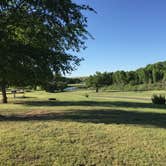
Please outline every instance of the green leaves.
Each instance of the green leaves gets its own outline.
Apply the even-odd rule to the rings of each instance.
[[[89,6],[83,5],[78,5],[69,0],[2,0],[0,3],[0,42],[0,78],[7,80],[8,84],[41,84],[41,83],[49,80],[52,76],[54,72],[64,72],[62,73],[70,72],[76,68],[82,59],[69,53],[71,51],[78,51],[85,48],[85,40],[90,36],[86,28],[87,26],[87,18],[82,14],[82,10],[93,10]]]

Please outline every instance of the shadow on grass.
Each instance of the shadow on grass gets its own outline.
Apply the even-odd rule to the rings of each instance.
[[[91,110],[75,110],[63,112],[44,112],[40,112],[40,114],[36,114],[35,111],[33,113],[25,115],[18,115],[4,116],[0,116],[0,121],[30,121],[34,120],[39,121],[54,121],[52,120],[59,121],[70,121],[75,122],[90,123],[101,124],[99,123],[110,124],[122,124],[137,125],[141,125],[145,127],[150,127],[151,125],[162,128],[166,128],[166,114],[162,113],[153,113],[133,111],[128,111],[107,109],[96,110],[98,109],[95,109]]]
[[[25,96],[16,96],[17,99],[36,99],[38,97]]]
[[[32,106],[36,107],[45,106],[77,106],[94,106],[107,107],[111,107],[113,106],[118,107],[135,108],[151,108],[162,109],[166,109],[166,105],[157,105],[150,103],[137,102],[121,101],[61,101],[63,102],[59,101],[25,101],[25,102],[21,104],[23,104],[27,106]]]

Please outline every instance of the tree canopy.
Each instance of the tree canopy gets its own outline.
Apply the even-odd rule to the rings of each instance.
[[[122,71],[110,72],[106,72],[102,73],[98,72],[96,74],[92,75],[87,78],[86,83],[87,87],[92,87],[97,88],[106,86],[111,85],[111,86],[114,85],[121,87],[125,86],[126,85],[132,86],[136,85],[147,84],[165,83],[166,79],[166,62],[157,62],[159,63],[151,64],[148,65],[144,68],[140,68],[134,71]]]
[[[86,5],[79,5],[69,0],[1,0],[0,3],[0,70],[0,83],[3,90],[6,85],[18,85],[41,84],[45,81],[51,80],[53,76],[53,73],[61,72],[66,73],[73,71],[79,63],[83,59],[71,54],[71,50],[77,52],[85,48],[85,41],[90,35],[87,30],[87,18],[82,13],[83,10],[88,10],[93,11],[93,9]]]
[[[99,88],[103,86],[108,85],[110,84],[110,80],[109,77],[110,79],[110,74],[109,74],[105,72],[106,73],[96,72],[95,74],[90,76],[86,79],[86,83],[87,87],[92,87],[96,89],[96,92],[98,92]]]

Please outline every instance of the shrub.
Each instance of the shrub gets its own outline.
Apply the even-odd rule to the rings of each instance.
[[[89,98],[89,94],[85,94],[85,97],[88,98]]]
[[[66,82],[58,81],[56,84],[56,90],[63,92],[66,87],[67,89],[67,83]]]
[[[44,90],[47,92],[52,93],[54,93],[56,89],[56,83],[54,82],[50,82],[48,83],[44,86]]]
[[[63,92],[63,90],[67,87],[67,83],[66,82],[58,81],[57,82],[53,81],[52,82],[48,82],[44,87],[44,91],[45,90],[48,92],[53,93],[57,91],[59,91]]]
[[[161,95],[153,95],[152,98],[152,103],[155,104],[165,104],[166,103],[166,99],[165,96],[160,94]]]

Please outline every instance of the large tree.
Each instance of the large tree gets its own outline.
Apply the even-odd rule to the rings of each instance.
[[[7,103],[6,90],[6,85],[26,85],[43,84],[44,82],[52,79],[53,73],[56,73],[60,71],[64,73],[73,71],[82,59],[78,57],[71,55],[71,50],[77,52],[85,48],[85,41],[90,35],[87,30],[87,18],[82,13],[83,10],[94,10],[87,5],[79,5],[69,0],[1,0],[0,3],[0,83],[2,91],[3,103]]]

